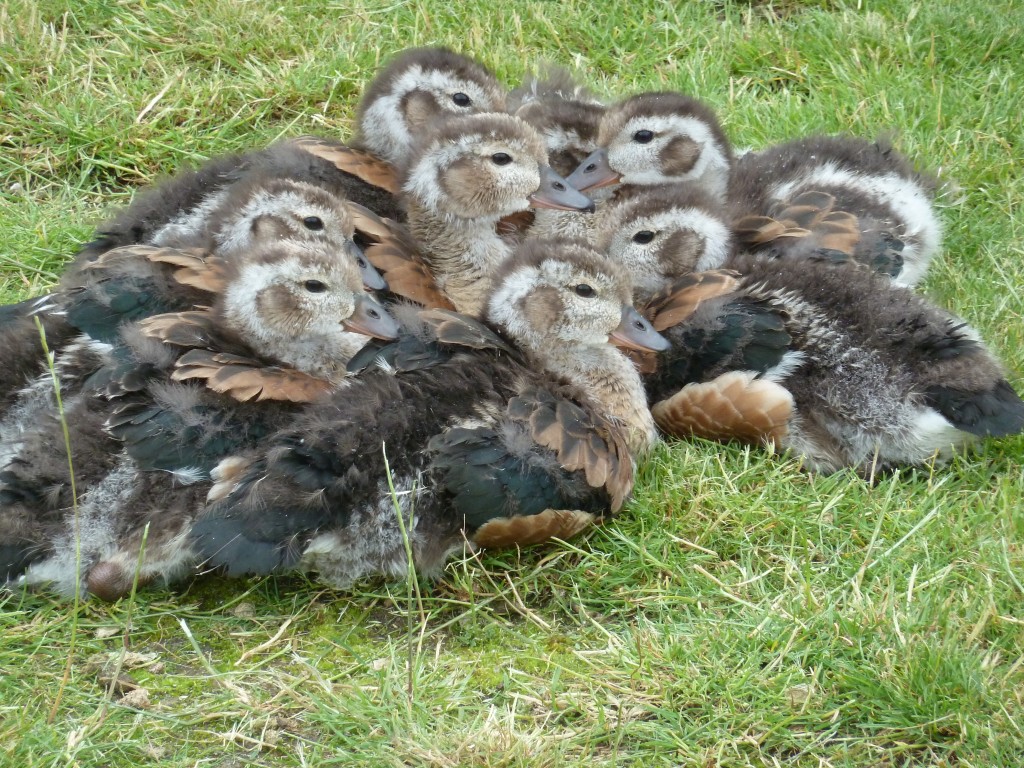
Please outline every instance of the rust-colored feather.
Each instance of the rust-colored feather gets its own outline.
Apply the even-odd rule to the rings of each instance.
[[[651,410],[657,424],[662,431],[676,437],[696,436],[720,441],[731,440],[753,443],[777,442],[788,433],[788,424],[793,412],[793,397],[785,388],[771,381],[756,378],[754,373],[746,371],[733,371],[721,375],[710,382],[688,385],[670,398],[655,404]]]
[[[171,345],[190,348],[207,346],[211,344],[215,334],[215,321],[208,308],[191,311],[155,315],[140,321],[138,325],[147,337],[159,340]]]
[[[222,292],[227,282],[224,261],[202,249],[159,248],[148,254],[147,259],[152,262],[166,264],[176,267],[174,277],[177,282],[213,294]]]
[[[366,257],[381,274],[388,284],[388,289],[393,293],[428,308],[456,309],[453,304],[437,284],[429,269],[416,253],[407,250],[407,244],[396,238],[389,238],[381,242],[368,246],[365,251]]]
[[[859,219],[853,213],[836,209],[835,197],[827,192],[808,190],[789,200],[775,218],[757,215],[744,216],[735,223],[734,230],[740,243],[749,247],[761,246],[772,243],[784,249],[788,243],[811,239],[815,247],[840,251],[849,255],[853,254],[862,237]]]
[[[739,283],[740,277],[737,272],[730,270],[711,270],[689,274],[677,279],[666,288],[653,297],[641,311],[650,320],[657,331],[661,331],[679,324],[690,318],[703,302],[732,292]]]
[[[380,241],[390,236],[393,232],[396,226],[390,219],[381,217],[366,207],[351,201],[345,201],[344,205],[352,219],[355,229],[369,239]]]
[[[343,144],[316,137],[301,137],[293,139],[290,143],[317,157],[326,160],[342,171],[357,177],[363,181],[396,195],[400,189],[395,168],[388,162],[371,153],[349,147]]]
[[[604,486],[611,497],[611,511],[617,512],[632,489],[633,481],[633,468],[632,457],[621,430],[613,426],[597,414],[591,414],[568,400],[561,400],[544,391],[535,390],[526,392],[509,402],[508,413],[512,418],[525,420],[529,423],[534,441],[554,452],[560,464],[569,471],[584,471],[589,486],[597,488]]]
[[[437,284],[415,243],[401,227],[387,219],[383,219],[355,204],[349,204],[350,209],[361,209],[366,212],[356,211],[356,229],[374,241],[363,250],[367,258],[386,280],[390,292],[428,308],[456,309],[453,304]]]
[[[497,518],[490,520],[479,528],[472,537],[475,544],[485,548],[493,548],[534,545],[555,538],[568,540],[601,520],[592,514],[578,510],[561,510],[547,509],[535,515]]]
[[[227,394],[239,401],[261,400],[280,400],[299,403],[310,402],[331,389],[331,382],[293,369],[265,365],[257,361],[230,354],[195,348],[178,359],[172,378],[178,381],[197,379],[205,381],[207,388],[217,392]]]

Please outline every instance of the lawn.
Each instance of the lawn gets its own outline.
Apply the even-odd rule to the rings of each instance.
[[[113,606],[92,600],[78,607],[44,594],[0,594],[0,766],[646,766],[1018,766],[1024,764],[1024,438],[995,441],[945,467],[909,472],[869,485],[849,473],[810,478],[793,460],[699,442],[661,446],[643,467],[634,498],[617,520],[571,543],[454,562],[438,583],[379,584],[342,594],[297,577],[235,582],[209,577],[171,589],[148,589]],[[348,137],[359,92],[388,54],[411,45],[440,43],[480,58],[512,85],[543,60],[567,65],[608,98],[650,88],[696,93],[716,108],[737,147],[758,146],[817,131],[891,136],[898,147],[947,181],[939,202],[946,244],[922,290],[969,320],[1005,361],[1013,384],[1024,389],[1024,176],[1024,10],[1015,0],[944,2],[593,2],[271,2],[267,0],[128,2],[7,0],[0,4],[0,300],[44,293],[94,227],[139,188],[189,163],[303,132]]]

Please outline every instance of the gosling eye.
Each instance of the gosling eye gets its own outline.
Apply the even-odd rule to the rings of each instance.
[[[641,144],[645,144],[650,142],[654,139],[654,135],[653,131],[645,129],[637,130],[633,135],[633,141]]]
[[[451,95],[451,99],[454,104],[459,107],[469,107],[472,103],[472,99],[465,93],[461,92],[457,92]]]
[[[644,230],[634,234],[631,240],[635,243],[643,245],[651,243],[655,236],[655,232]]]
[[[577,285],[573,288],[574,292],[579,296],[583,298],[591,298],[596,295],[596,291],[592,286],[582,283]]]
[[[319,280],[306,280],[303,287],[310,293],[321,293],[327,290],[327,285],[323,282]]]
[[[324,222],[319,216],[308,216],[303,219],[303,225],[308,229],[312,231],[319,231],[324,229]]]
[[[492,162],[499,166],[509,165],[514,159],[508,154],[504,152],[493,153],[491,157]]]

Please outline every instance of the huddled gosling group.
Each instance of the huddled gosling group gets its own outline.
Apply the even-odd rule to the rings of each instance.
[[[477,548],[516,547],[569,538],[618,513],[630,496],[638,464],[662,436],[737,441],[788,453],[813,472],[853,471],[865,478],[945,459],[979,439],[1024,430],[1024,406],[995,358],[968,324],[913,291],[942,245],[934,201],[938,182],[886,143],[849,136],[812,136],[738,155],[709,105],[680,92],[643,93],[608,105],[562,71],[535,77],[510,92],[479,62],[440,47],[400,52],[369,83],[357,111],[358,132],[349,143],[308,135],[209,161],[141,192],[83,245],[52,293],[0,309],[0,583],[10,589],[40,585],[115,601],[142,584],[190,579],[210,571],[240,576],[300,570],[342,589],[372,576],[406,575],[409,546],[417,571],[437,575],[452,555]]]

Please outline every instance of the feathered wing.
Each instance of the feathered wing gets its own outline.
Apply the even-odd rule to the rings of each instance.
[[[415,479],[420,492],[414,502],[417,518],[449,530],[463,530],[480,545],[530,544],[553,536],[570,537],[595,519],[619,509],[633,486],[633,462],[623,435],[615,425],[580,405],[558,387],[528,385],[533,376],[502,337],[478,321],[438,309],[421,313],[434,336],[398,340],[376,351],[377,358],[400,364],[366,371],[341,392],[310,406],[292,426],[277,433],[256,455],[228,460],[224,474],[226,485],[193,529],[192,540],[208,563],[234,573],[263,573],[296,565],[309,541],[319,532],[343,529],[356,511],[368,514],[379,507],[388,470],[394,477]],[[412,369],[402,369],[400,363],[412,359]],[[385,466],[382,445],[386,447],[389,463]]]
[[[391,164],[368,152],[352,148],[338,142],[311,136],[306,136],[290,140],[290,144],[330,163],[339,170],[352,175],[373,186],[378,187],[394,195],[400,190],[396,171]]]
[[[302,403],[311,402],[332,389],[331,381],[290,368],[266,365],[257,360],[238,355],[203,349],[193,349],[185,353],[178,361],[172,378],[176,381],[201,380],[211,391],[227,394],[239,401],[252,401],[274,400]]]
[[[857,206],[859,214],[841,208],[835,196],[829,192],[811,189],[803,191],[773,208],[772,215],[751,214],[738,218],[733,227],[738,242],[744,249],[766,256],[838,261],[856,261],[879,273],[895,277],[903,270],[903,243],[885,223],[870,215],[868,200]]]
[[[633,462],[621,429],[560,393],[544,387],[529,387],[510,401],[499,423],[486,426],[456,426],[432,438],[427,447],[433,489],[452,507],[473,543],[487,547],[527,546],[555,538],[570,538],[609,514],[618,511],[633,487]]]
[[[355,223],[357,239],[367,258],[387,282],[389,292],[428,308],[454,309],[454,305],[437,284],[418,247],[402,226],[380,217],[368,209],[355,203],[347,202],[346,206]]]

